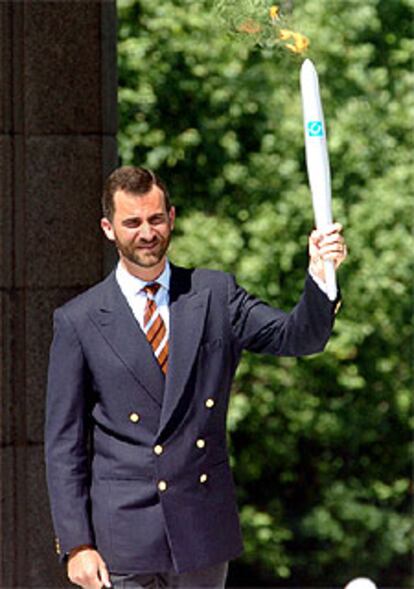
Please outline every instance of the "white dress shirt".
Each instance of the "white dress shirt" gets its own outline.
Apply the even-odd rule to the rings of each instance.
[[[118,263],[116,270],[116,280],[142,330],[144,331],[144,314],[147,298],[145,291],[141,290],[148,284],[159,283],[161,286],[157,292],[154,299],[160,314],[164,322],[168,337],[169,333],[169,297],[171,269],[167,259],[165,268],[161,275],[154,281],[145,281],[134,276],[128,272],[121,262]]]
[[[144,331],[144,314],[147,298],[146,293],[142,290],[146,285],[154,282],[154,281],[144,281],[134,276],[127,271],[120,261],[116,269],[116,280],[142,330]],[[161,275],[155,281],[161,285],[155,296],[155,302],[166,327],[167,335],[169,337],[169,297],[171,270],[169,262],[167,259],[165,268]],[[323,292],[328,296],[325,283],[311,272],[309,270],[309,274]]]
[[[309,269],[308,270],[309,274],[314,281],[318,286],[321,291],[328,297],[330,301],[334,301],[335,299],[328,295],[326,283],[317,276]]]

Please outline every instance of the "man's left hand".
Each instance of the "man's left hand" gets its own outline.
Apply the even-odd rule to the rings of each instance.
[[[315,230],[310,234],[309,241],[309,254],[310,258],[309,269],[312,274],[325,282],[324,261],[331,260],[334,264],[336,270],[347,257],[347,249],[344,238],[341,234],[343,228],[340,223],[335,223],[327,226],[324,230]]]

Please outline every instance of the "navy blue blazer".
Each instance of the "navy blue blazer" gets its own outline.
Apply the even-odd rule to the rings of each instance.
[[[194,570],[234,558],[242,552],[242,541],[226,442],[226,417],[232,380],[243,350],[276,355],[300,356],[322,351],[332,330],[335,307],[308,275],[301,299],[290,313],[285,313],[251,296],[227,273],[202,269],[190,270],[172,266],[170,297],[170,336],[168,373],[165,379],[147,341],[118,286],[113,272],[103,281],[55,311],[53,340],[50,353],[45,440],[47,478],[58,553],[63,555],[82,543],[96,546],[112,572],[127,573]]]

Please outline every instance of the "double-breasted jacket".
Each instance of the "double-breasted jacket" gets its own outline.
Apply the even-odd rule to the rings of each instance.
[[[96,546],[112,573],[159,572],[174,569],[179,572],[197,569],[234,558],[242,552],[242,540],[226,442],[226,417],[232,380],[243,350],[276,355],[296,356],[316,353],[324,348],[332,329],[335,306],[308,275],[300,302],[289,313],[273,308],[247,293],[226,273],[201,269],[190,270],[172,266],[170,293],[170,331],[168,372],[165,379],[140,327],[120,290],[113,272],[103,281],[55,311],[53,340],[50,353],[45,440],[47,478],[58,552],[63,555],[78,545],[89,544]]]

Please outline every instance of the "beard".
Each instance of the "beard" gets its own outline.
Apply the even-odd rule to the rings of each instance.
[[[140,240],[136,243],[128,243],[120,241],[119,237],[115,233],[115,244],[120,254],[131,263],[144,268],[150,268],[157,265],[164,257],[168,249],[171,238],[171,233],[170,231],[166,237],[158,235],[149,241],[145,240]]]

